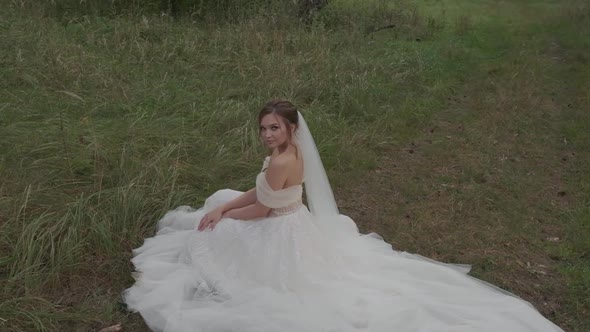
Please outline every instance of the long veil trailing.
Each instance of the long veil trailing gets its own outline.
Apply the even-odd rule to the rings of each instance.
[[[264,218],[257,222],[227,218],[211,231],[195,231],[196,225],[209,209],[239,197],[244,193],[229,189],[220,190],[208,198],[204,207],[197,210],[185,207],[170,211],[160,220],[158,233],[133,252],[133,264],[138,272],[136,283],[122,294],[129,310],[140,312],[151,330],[166,332],[218,332],[222,331],[257,332],[263,331],[300,332],[333,331],[360,332],[418,331],[539,332],[563,332],[558,327],[548,321],[524,301],[504,294],[496,288],[464,274],[468,268],[433,261],[418,255],[393,250],[389,244],[372,234],[360,234],[354,222],[339,211],[315,143],[305,120],[299,113],[299,129],[295,137],[304,161],[304,183],[309,209],[300,205],[301,189],[291,191],[283,198],[282,207],[297,203],[297,208],[288,213]],[[262,171],[256,178],[265,179]]]
[[[298,112],[298,129],[296,133],[295,140],[302,154],[304,165],[304,184],[307,201],[310,211],[317,220],[318,226],[324,229],[327,233],[339,237],[358,236],[358,229],[355,223],[347,217],[340,214],[326,173],[317,148],[308,126],[305,120],[300,112]]]

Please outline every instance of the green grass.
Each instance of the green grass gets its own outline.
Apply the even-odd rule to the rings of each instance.
[[[257,138],[256,114],[260,106],[271,97],[287,97],[301,107],[318,143],[342,211],[354,218],[363,232],[377,231],[396,247],[440,260],[473,264],[473,274],[530,300],[541,312],[568,331],[590,331],[590,228],[590,178],[585,170],[589,163],[590,49],[590,10],[587,5],[545,0],[504,2],[447,0],[415,3],[407,1],[367,1],[362,10],[350,7],[350,1],[340,0],[326,8],[311,27],[286,17],[256,16],[234,23],[173,20],[166,16],[78,16],[70,20],[7,4],[0,18],[0,290],[0,328],[10,330],[93,330],[121,321],[128,331],[145,331],[140,317],[127,313],[119,303],[119,293],[131,284],[130,251],[153,233],[156,222],[166,211],[180,205],[199,206],[208,195],[221,188],[248,189],[265,154]],[[374,31],[393,22],[397,28]]]

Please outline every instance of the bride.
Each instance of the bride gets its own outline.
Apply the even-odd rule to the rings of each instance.
[[[171,332],[206,331],[271,332],[328,332],[362,331],[379,332],[465,332],[470,331],[545,332],[562,330],[539,313],[527,302],[494,286],[467,275],[470,266],[445,264],[417,255],[395,251],[376,234],[362,235],[350,218],[339,214],[328,180],[311,134],[302,116],[289,101],[276,100],[265,104],[259,115],[260,137],[271,153],[264,161],[254,188],[244,193],[228,189],[220,190],[208,198],[202,208],[181,207],[169,212],[159,221],[157,234],[133,252],[136,283],[122,294],[129,309],[139,312],[152,330]],[[303,184],[309,210],[302,202]]]

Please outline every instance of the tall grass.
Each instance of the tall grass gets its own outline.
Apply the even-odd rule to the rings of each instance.
[[[518,269],[502,263],[501,253],[492,259],[485,254],[486,243],[523,237],[530,241],[532,255],[545,257],[555,249],[545,249],[536,239],[528,214],[545,217],[569,235],[556,254],[567,262],[563,278],[573,281],[572,292],[587,289],[587,272],[583,271],[587,211],[576,207],[566,214],[546,207],[554,197],[543,197],[536,206],[518,199],[551,185],[548,173],[529,178],[530,163],[503,163],[499,155],[529,152],[536,156],[560,151],[554,137],[568,136],[580,164],[564,170],[541,158],[532,160],[569,177],[589,158],[583,149],[585,113],[573,111],[561,118],[543,96],[545,89],[558,89],[565,76],[561,66],[550,65],[540,50],[554,38],[554,29],[543,30],[534,24],[514,27],[491,23],[465,12],[436,11],[403,1],[373,1],[351,7],[347,1],[334,1],[306,24],[288,13],[241,15],[239,20],[200,20],[186,16],[173,21],[169,14],[155,15],[136,1],[119,2],[73,1],[51,1],[38,8],[28,1],[13,1],[0,16],[0,87],[0,267],[1,283],[0,328],[10,330],[90,330],[115,321],[124,321],[128,330],[144,330],[139,320],[117,306],[119,292],[130,284],[130,251],[153,233],[156,221],[165,211],[181,205],[199,206],[208,195],[221,188],[249,189],[264,154],[257,137],[256,110],[271,97],[291,98],[305,113],[344,211],[360,203],[364,212],[355,219],[367,230],[375,220],[383,221],[377,230],[387,238],[422,251],[435,246],[443,229],[450,237],[467,229],[477,234],[433,249],[448,253],[441,258],[470,258],[480,276],[496,282],[493,270],[517,281],[502,286],[528,291]],[[571,295],[559,300],[572,304],[559,322],[582,330],[586,325],[570,321],[587,311],[587,299]],[[571,50],[573,59],[588,46],[573,36],[562,49]],[[588,203],[581,198],[585,189],[566,189],[577,207]],[[447,211],[460,222],[446,224],[434,219]],[[568,29],[575,29],[589,19],[577,12]],[[589,100],[582,89],[571,93],[578,106]],[[562,295],[544,288],[530,298]],[[405,211],[408,199],[420,203],[413,211]],[[532,34],[539,36],[527,45],[534,52],[520,46]],[[461,122],[462,134],[444,132]],[[553,20],[562,19],[553,10],[542,12]],[[379,199],[397,197],[385,192],[402,196],[393,204]],[[483,233],[490,221],[496,224],[495,231]],[[163,2],[152,2],[153,10],[160,13]],[[514,133],[521,135],[523,147],[516,146]],[[574,86],[588,84],[581,73]],[[405,241],[415,234],[421,241]],[[582,67],[573,60],[566,60],[576,68]],[[476,254],[461,256],[460,249]],[[569,179],[585,183],[582,176]],[[542,72],[544,65],[556,70]],[[556,125],[548,125],[549,114]]]
[[[263,157],[254,120],[257,109],[268,99],[278,96],[295,100],[308,115],[320,149],[330,169],[366,168],[375,157],[365,147],[378,136],[368,130],[360,130],[359,116],[366,112],[361,98],[387,98],[389,92],[372,82],[388,61],[400,62],[389,72],[408,71],[400,53],[371,64],[359,59],[355,49],[364,43],[362,31],[346,39],[340,31],[330,31],[321,26],[306,26],[289,16],[257,16],[237,24],[173,24],[164,16],[134,16],[122,19],[88,15],[63,25],[64,21],[14,8],[2,20],[4,58],[1,129],[2,151],[1,222],[2,248],[8,254],[1,261],[5,298],[15,298],[2,306],[3,326],[11,330],[52,330],[66,326],[91,326],[96,316],[85,310],[82,299],[108,297],[112,302],[129,281],[129,253],[153,232],[156,220],[167,210],[182,205],[198,206],[214,190],[225,187],[248,189]],[[407,73],[389,82],[393,85],[408,77]],[[110,289],[106,294],[95,295],[96,288]],[[86,278],[95,286],[80,289]],[[118,311],[109,311],[106,317],[116,316]]]

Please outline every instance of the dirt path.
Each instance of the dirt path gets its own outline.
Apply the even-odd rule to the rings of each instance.
[[[409,141],[393,147],[381,155],[376,169],[352,182],[338,192],[343,210],[357,221],[363,232],[375,231],[400,250],[415,252],[441,261],[473,264],[472,274],[510,291],[531,302],[547,317],[569,330],[581,331],[589,324],[580,320],[588,311],[588,303],[574,306],[577,301],[568,288],[572,276],[562,271],[566,264],[583,264],[563,254],[564,248],[570,248],[571,232],[567,213],[579,209],[587,202],[588,186],[579,187],[583,170],[590,161],[588,150],[580,143],[585,139],[580,123],[590,123],[588,96],[590,80],[583,75],[588,59],[581,46],[577,48],[559,41],[563,30],[544,29],[532,24],[529,31],[522,29],[522,38],[530,37],[520,47],[511,49],[492,65],[483,63],[477,67],[471,78],[455,93],[448,96],[447,108],[440,112]],[[557,13],[549,25],[559,27],[569,14]],[[568,130],[573,138],[574,142],[568,142]]]

